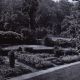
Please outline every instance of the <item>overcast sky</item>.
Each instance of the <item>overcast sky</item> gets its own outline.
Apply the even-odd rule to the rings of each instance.
[[[71,2],[73,0],[68,0]],[[60,1],[58,0],[53,0],[56,1]]]

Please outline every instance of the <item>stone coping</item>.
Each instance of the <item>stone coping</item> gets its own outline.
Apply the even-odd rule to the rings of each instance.
[[[64,70],[68,68],[71,70],[72,68],[70,69],[69,67],[73,67],[73,71],[75,70],[75,68],[77,68],[77,66],[76,65],[79,65],[78,69],[80,67],[80,61],[68,64],[62,65],[57,67],[50,68],[46,70],[42,70],[38,72],[34,72],[35,73],[26,74],[18,77],[15,77],[7,80],[44,80],[44,79],[39,79],[39,76],[41,78],[42,75],[45,77],[48,75],[49,76],[50,75],[50,78],[45,80],[59,80],[59,79],[50,79],[52,77],[54,78],[54,75],[52,75],[52,74],[55,74],[55,72],[59,71],[59,70],[63,70],[64,69]],[[66,70],[67,72],[70,72]],[[38,77],[38,79],[36,77]],[[66,78],[65,80],[67,80]],[[35,78],[35,79],[32,79]],[[73,67],[74,66],[74,67]],[[60,72],[59,73],[60,73]],[[62,73],[61,73],[62,74]],[[64,74],[64,73],[63,73]],[[51,75],[50,74],[51,74]],[[57,76],[57,75],[56,76]],[[69,77],[69,76],[68,76]],[[61,80],[61,79],[60,79]],[[64,79],[63,79],[64,80]],[[69,79],[70,80],[70,79]],[[75,79],[74,80],[75,80]]]

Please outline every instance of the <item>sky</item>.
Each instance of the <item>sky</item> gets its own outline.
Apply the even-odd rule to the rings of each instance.
[[[58,0],[52,0],[55,1],[60,1]],[[71,2],[72,2],[72,0],[68,0]]]

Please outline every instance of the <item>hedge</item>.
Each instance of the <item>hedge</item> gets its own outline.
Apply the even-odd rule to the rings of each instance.
[[[66,47],[64,48],[71,47],[76,47],[76,42],[74,40],[66,41],[68,40],[58,39],[55,41],[51,39],[53,38],[48,37],[46,38],[45,39],[45,43],[44,41],[45,45],[49,46],[53,46],[51,47],[55,46]]]
[[[0,43],[4,44],[7,43],[5,44],[9,43],[13,43],[11,44],[15,43],[19,43],[23,40],[23,36],[21,34],[11,31],[0,31]]]

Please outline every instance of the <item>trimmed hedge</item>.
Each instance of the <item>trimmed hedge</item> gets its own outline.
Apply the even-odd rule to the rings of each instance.
[[[75,55],[71,56],[63,56],[61,60],[63,61],[61,62],[68,63],[75,62],[80,60],[80,56],[78,55]]]
[[[45,42],[44,40],[45,45],[50,46],[54,47],[52,46],[58,46],[66,48],[69,47],[76,47],[76,42],[74,40],[66,41],[68,40],[58,39],[55,41],[53,40],[49,37],[45,38]]]
[[[79,55],[79,52],[76,50],[68,49],[70,50],[64,51],[65,56],[66,55]]]

